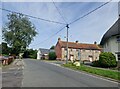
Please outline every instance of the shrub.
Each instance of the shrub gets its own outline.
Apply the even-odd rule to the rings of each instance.
[[[98,59],[97,61],[93,61],[92,64],[92,66],[96,67],[100,67],[100,64]]]
[[[56,60],[56,56],[55,52],[50,52],[49,55],[49,60]]]
[[[113,54],[110,52],[104,52],[100,54],[99,59],[99,63],[101,67],[116,67],[117,66],[117,62],[115,57],[114,54]]]

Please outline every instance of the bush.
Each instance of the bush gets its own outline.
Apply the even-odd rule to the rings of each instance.
[[[97,61],[93,61],[92,64],[92,66],[96,67],[100,67],[100,64],[98,59]]]
[[[56,60],[56,56],[55,52],[50,52],[49,55],[49,60]]]
[[[23,57],[24,58],[29,58],[36,59],[37,57],[37,50],[29,49],[28,49],[24,52]]]
[[[99,63],[101,67],[107,67],[105,68],[110,67],[116,67],[117,66],[117,62],[115,57],[114,54],[113,54],[110,52],[104,52],[100,54],[99,59]]]

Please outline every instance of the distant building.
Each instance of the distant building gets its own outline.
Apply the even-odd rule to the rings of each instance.
[[[79,60],[84,61],[88,60],[86,61],[92,61],[90,62],[97,60],[99,60],[99,54],[101,53],[101,49],[96,43],[95,41],[95,44],[88,44],[78,43],[78,41],[74,42],[68,42],[68,59],[72,61]],[[56,55],[58,60],[66,60],[67,52],[66,45],[67,47],[67,42],[65,41],[61,41],[61,39],[59,38],[55,48]]]
[[[104,46],[103,47],[103,51],[106,52],[111,52],[116,56],[116,60],[118,60],[119,59],[120,61],[120,22],[120,18],[119,18],[108,31],[104,34],[100,43],[100,45]]]
[[[54,50],[47,49],[41,48],[40,47],[37,53],[37,59],[49,59],[49,52],[54,52]]]

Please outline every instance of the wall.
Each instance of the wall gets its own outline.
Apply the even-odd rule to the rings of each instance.
[[[114,36],[108,39],[105,44],[103,45],[103,48],[104,48],[104,52],[112,52],[116,56],[116,60],[118,60],[118,58],[116,52],[120,51],[120,50],[118,50],[118,47],[120,47],[120,44],[118,44],[117,39],[116,38],[117,36]],[[119,46],[118,46],[119,45]]]
[[[81,52],[81,59],[82,61],[86,60],[90,60],[91,58],[92,61],[99,60],[99,56],[101,52],[102,51],[96,50],[86,50],[82,49]]]
[[[69,56],[68,54],[69,61],[71,59],[70,55],[73,55],[74,60],[80,60],[84,61],[82,60],[90,60],[90,57],[88,56],[92,56],[92,61],[99,60],[99,56],[101,52],[102,51],[96,50],[87,50],[81,49],[80,52],[80,59],[79,59],[78,52],[79,49],[75,49],[69,48],[68,51]],[[65,48],[62,48],[62,59],[65,60],[66,60],[66,54],[67,56]]]
[[[55,51],[58,61],[60,59],[62,59],[62,50],[60,45],[59,42],[56,44]]]

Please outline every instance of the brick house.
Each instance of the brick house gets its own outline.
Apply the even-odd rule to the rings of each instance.
[[[74,42],[68,42],[68,59],[70,60],[74,60],[74,61],[78,60],[85,61],[92,61],[90,62],[97,60],[99,60],[99,56],[101,52],[101,49],[96,43],[92,44],[88,44],[78,43],[78,41]],[[59,38],[57,43],[55,47],[55,49],[56,55],[58,60],[66,60],[66,58],[67,54],[66,56],[67,51],[66,46],[67,46],[67,42],[65,41],[61,41],[61,39]]]

